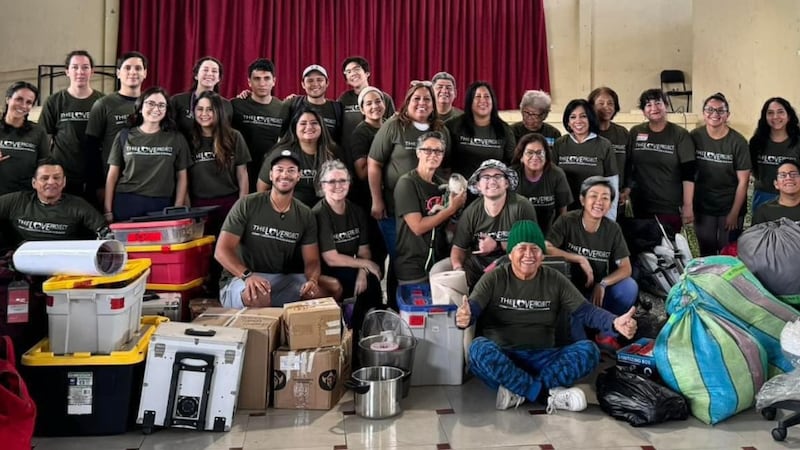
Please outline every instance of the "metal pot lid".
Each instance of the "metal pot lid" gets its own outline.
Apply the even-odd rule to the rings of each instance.
[[[361,333],[361,338],[384,335],[388,336],[390,331],[395,336],[409,336],[413,337],[413,333],[409,326],[398,314],[393,311],[387,310],[372,310],[366,314],[362,324]]]

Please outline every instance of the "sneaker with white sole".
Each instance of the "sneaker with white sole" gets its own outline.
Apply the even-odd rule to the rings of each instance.
[[[512,392],[503,386],[501,385],[498,389],[496,400],[496,409],[500,410],[504,410],[508,409],[512,407],[516,408],[520,405],[526,401],[525,397],[519,395]]]
[[[554,387],[549,390],[549,396],[547,402],[546,412],[553,415],[558,409],[578,412],[586,409],[587,405],[585,394],[580,388],[574,387],[569,388],[559,387]]]

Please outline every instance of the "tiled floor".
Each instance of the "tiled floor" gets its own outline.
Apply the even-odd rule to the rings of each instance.
[[[791,428],[785,442],[774,442],[769,433],[775,422],[768,422],[753,410],[742,413],[716,426],[708,426],[692,418],[645,428],[635,428],[606,416],[597,405],[589,385],[582,384],[591,406],[580,413],[563,412],[553,415],[542,414],[542,405],[527,403],[515,410],[499,411],[494,410],[495,394],[474,378],[461,386],[416,387],[402,403],[403,413],[396,418],[384,420],[367,420],[352,414],[354,407],[351,393],[346,394],[337,407],[330,411],[269,410],[265,412],[238,411],[232,429],[229,433],[196,432],[173,429],[158,431],[146,437],[136,430],[118,437],[35,438],[35,450],[125,450],[129,449],[156,450],[225,450],[296,449],[319,450],[387,448],[399,450],[470,449],[584,450],[605,449],[630,450],[665,450],[692,449],[715,450],[756,449],[760,450],[800,448],[800,427]]]

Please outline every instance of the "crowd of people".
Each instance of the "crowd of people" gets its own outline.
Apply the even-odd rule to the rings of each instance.
[[[0,241],[6,249],[28,239],[78,239],[103,233],[107,225],[171,206],[214,206],[206,231],[217,236],[215,259],[220,266],[219,297],[227,307],[279,305],[303,298],[330,296],[353,306],[351,322],[356,330],[367,310],[385,304],[396,309],[396,286],[426,282],[431,272],[464,270],[471,293],[459,312],[461,326],[479,320],[484,332],[469,354],[474,369],[490,386],[501,386],[497,405],[507,406],[523,398],[534,399],[585,372],[597,354],[585,330],[594,328],[596,343],[615,349],[619,334],[630,337],[636,325],[630,314],[639,290],[631,275],[631,256],[616,218],[657,218],[677,232],[685,224],[694,223],[703,256],[717,253],[743,231],[749,177],[755,177],[754,224],[782,217],[800,220],[800,128],[796,111],[781,97],[767,99],[750,142],[727,124],[732,110],[724,94],[712,94],[702,104],[703,125],[690,131],[667,120],[668,98],[659,88],[643,91],[638,102],[646,121],[628,130],[612,121],[621,108],[615,90],[604,86],[566,104],[562,119],[566,135],[545,122],[551,109],[550,95],[538,90],[525,91],[520,102],[521,122],[507,125],[500,117],[494,89],[487,81],[472,82],[459,109],[456,78],[446,72],[435,73],[430,81],[412,81],[396,111],[392,96],[369,84],[372,67],[362,56],[347,57],[339,70],[350,88],[335,100],[328,97],[329,73],[322,65],[310,65],[300,74],[304,94],[275,98],[275,66],[269,59],[257,59],[248,67],[248,89],[229,101],[218,94],[224,66],[214,57],[199,58],[193,69],[190,91],[171,95],[159,86],[142,90],[149,66],[145,54],[126,52],[117,60],[118,91],[106,95],[91,88],[94,60],[86,51],[69,52],[64,65],[70,86],[47,97],[38,124],[27,119],[40,94],[35,86],[21,80],[8,87],[0,137]],[[550,354],[557,312],[563,307],[571,316],[570,334],[577,346]],[[575,268],[570,284],[550,269],[539,271],[545,254],[562,258]],[[522,381],[501,365],[521,362],[527,373],[541,373],[543,378]],[[573,375],[544,373],[562,359],[573,364]],[[465,192],[446,189],[453,173],[468,179]],[[380,280],[387,278],[387,300],[383,300]],[[496,352],[499,345],[521,353]],[[534,327],[536,332],[516,330],[521,325]],[[485,361],[502,359],[502,364],[486,366]],[[520,285],[519,280],[550,280]],[[546,300],[560,307],[543,306]]]

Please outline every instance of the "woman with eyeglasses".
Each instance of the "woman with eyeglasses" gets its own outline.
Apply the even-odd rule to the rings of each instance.
[[[351,176],[345,165],[339,159],[322,163],[319,176],[324,196],[312,209],[318,224],[319,248],[323,264],[321,273],[338,279],[342,286],[344,299],[355,298],[351,316],[346,313],[345,317],[358,337],[365,314],[372,308],[381,307],[383,296],[379,280],[382,276],[381,269],[371,258],[366,212],[347,198],[351,183]],[[359,339],[353,339],[355,344]]]
[[[668,100],[661,89],[649,89],[640,94],[639,103],[647,122],[632,127],[630,131],[631,165],[631,177],[633,188],[631,195],[635,217],[651,219],[655,216],[664,224],[668,225],[673,232],[678,232],[684,223],[692,223],[694,219],[694,184],[696,172],[695,149],[692,139],[687,130],[668,120],[666,107]]]
[[[258,192],[268,191],[271,187],[269,175],[271,168],[269,162],[284,150],[289,150],[299,156],[301,160],[299,165],[300,179],[294,190],[295,197],[311,208],[322,198],[322,192],[318,183],[318,175],[323,163],[337,158],[338,150],[326,128],[323,124],[323,119],[316,110],[307,109],[295,115],[290,125],[287,137],[275,146],[272,151],[265,160],[260,172],[257,187]]]
[[[445,156],[446,141],[443,133],[434,131],[425,133],[418,138],[415,153],[418,160],[417,167],[399,178],[394,193],[395,211],[397,222],[397,244],[394,268],[399,285],[421,283],[427,281],[429,272],[434,263],[449,256],[450,249],[445,230],[447,223],[465,203],[466,191],[456,195],[450,192],[448,200],[444,198],[444,192],[438,187],[446,181],[436,174]]]
[[[193,127],[195,106],[200,94],[206,91],[212,91],[219,94],[219,84],[223,76],[223,65],[218,59],[211,56],[206,56],[198,59],[192,69],[193,75],[191,91],[176,94],[171,100],[171,108],[174,119],[180,131],[189,139]],[[233,116],[233,108],[231,102],[222,97],[223,108],[229,124]]]
[[[510,164],[515,144],[515,139],[509,126],[500,118],[495,94],[491,86],[486,81],[478,81],[471,84],[466,91],[464,114],[450,120],[445,124],[450,132],[452,171],[468,178],[474,173],[483,161],[490,159],[498,160],[506,164]]]
[[[572,194],[575,199],[579,198],[581,185],[586,178],[593,176],[599,176],[608,177],[613,186],[617,189],[619,177],[614,152],[609,141],[598,135],[599,128],[593,107],[584,99],[574,99],[566,105],[563,115],[563,125],[569,134],[559,137],[553,146],[553,162],[561,168],[566,175]],[[581,208],[580,202],[575,201],[568,206],[569,210]],[[616,200],[609,214],[612,221],[616,216]]]
[[[105,217],[109,222],[126,220],[136,216],[142,216],[149,212],[161,211],[168,206],[183,206],[187,195],[188,181],[187,169],[191,164],[188,145],[183,135],[177,131],[171,112],[168,95],[162,87],[151,87],[143,92],[136,102],[134,113],[128,118],[129,126],[120,131],[114,141],[108,160],[109,169],[106,181],[104,208]]]
[[[50,157],[50,140],[44,128],[29,120],[28,116],[38,97],[39,91],[34,85],[24,81],[18,81],[10,85],[6,92],[5,99],[5,106],[2,117],[2,126],[0,126],[0,164],[0,195],[20,191],[32,191],[31,181],[36,171],[38,161]]]
[[[195,206],[218,206],[211,211],[206,226],[206,234],[218,235],[225,218],[235,202],[249,193],[249,182],[247,166],[251,159],[249,150],[242,135],[231,127],[225,114],[222,99],[219,95],[211,91],[205,91],[198,96],[194,111],[194,122],[191,138],[191,156],[193,163],[188,172],[191,204]]]
[[[522,121],[513,124],[511,128],[516,140],[519,141],[525,134],[532,133],[539,133],[547,139],[548,145],[552,146],[557,138],[561,137],[561,132],[553,126],[544,122],[549,114],[551,109],[552,98],[545,92],[538,90],[529,90],[524,93],[520,103],[520,109],[522,117]]]
[[[795,160],[785,160],[778,165],[774,182],[774,186],[779,193],[777,197],[768,201],[755,210],[752,221],[753,225],[765,222],[777,220],[783,217],[793,221],[800,221],[800,164]]]
[[[615,116],[620,110],[618,94],[611,88],[603,86],[595,89],[589,95],[587,100],[594,110],[598,123],[598,135],[609,140],[613,148],[619,173],[620,194],[618,203],[620,207],[617,216],[621,216],[630,194],[630,182],[629,178],[630,172],[626,166],[630,164],[629,132],[626,128],[612,121]]]
[[[778,165],[787,159],[800,160],[800,123],[796,111],[788,101],[781,97],[774,97],[767,100],[763,105],[757,127],[749,143],[751,160],[755,182],[752,204],[753,211],[768,201],[777,198],[778,194],[774,182]]]
[[[701,256],[714,255],[729,243],[735,241],[742,230],[746,209],[746,200],[751,168],[751,162],[747,142],[742,135],[728,125],[730,110],[728,102],[723,94],[715,93],[705,100],[702,108],[705,125],[692,130],[691,134],[696,150],[697,177],[695,183],[695,227]]]
[[[516,192],[530,201],[536,209],[537,222],[545,236],[556,218],[566,213],[568,205],[573,204],[573,197],[564,171],[552,163],[552,154],[546,138],[538,133],[528,133],[522,137],[516,146],[511,166],[518,172],[519,183]]]

